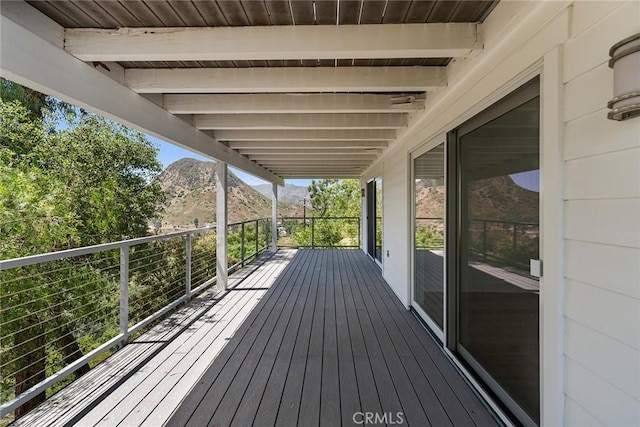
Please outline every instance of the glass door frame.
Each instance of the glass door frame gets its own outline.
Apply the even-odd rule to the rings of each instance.
[[[445,133],[441,135],[432,139],[411,153],[410,159],[411,163],[410,196],[410,238],[409,242],[410,248],[410,263],[411,267],[410,280],[410,303],[411,307],[427,325],[433,334],[444,344],[447,334],[448,326],[447,317],[448,313],[447,294],[448,290],[447,281],[447,209],[447,205],[448,193],[445,185],[444,211],[445,213],[443,220],[444,224],[444,246],[443,290],[443,328],[441,329],[437,324],[419,305],[415,297],[415,281],[416,263],[415,254],[416,208],[415,197],[416,193],[415,178],[415,159],[427,153],[444,143],[445,159],[444,161],[445,183],[447,174],[447,162],[446,158],[447,148],[447,137]]]
[[[528,420],[532,425],[536,425],[526,413],[502,388],[472,357],[462,357],[466,350],[459,347],[459,327],[458,322],[460,278],[459,269],[462,265],[460,251],[462,244],[462,216],[460,212],[461,199],[463,195],[460,177],[461,170],[459,142],[461,137],[491,121],[513,110],[524,103],[536,97],[540,97],[540,108],[543,108],[542,93],[542,83],[538,74],[529,80],[471,118],[447,133],[446,165],[445,214],[445,260],[445,274],[447,278],[445,292],[448,297],[445,300],[445,326],[447,330],[445,337],[445,347],[454,355],[472,368],[478,378],[489,385],[488,389],[503,403],[520,420]],[[542,112],[540,112],[540,170],[540,181],[542,184],[544,173],[542,153],[543,144],[542,137]],[[542,367],[543,361],[543,330],[540,328],[538,360]],[[539,303],[539,325],[542,318],[542,299]],[[542,224],[542,193],[541,192],[539,217]],[[542,227],[540,233],[540,259],[542,259]],[[540,397],[542,392],[542,372],[540,372]]]
[[[376,263],[382,269],[384,256],[381,256],[379,261],[376,256],[377,248],[377,203],[383,203],[384,194],[380,200],[378,200],[377,193],[378,186],[377,182],[382,180],[382,175],[377,175],[367,181],[366,190],[366,199],[365,203],[366,213],[366,229],[367,253]],[[383,214],[381,220],[381,232],[383,232],[384,212]],[[383,252],[384,238],[382,238],[380,251]],[[382,193],[382,186],[379,191]],[[384,211],[384,207],[382,204],[382,210]]]

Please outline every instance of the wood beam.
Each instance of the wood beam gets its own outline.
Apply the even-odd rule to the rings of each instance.
[[[348,155],[352,156],[365,155],[372,155],[376,156],[381,153],[382,147],[374,148],[326,148],[321,151],[316,153],[312,151],[304,150],[297,148],[264,148],[264,146],[261,148],[251,148],[241,149],[237,150],[242,154],[251,156],[270,155],[276,155],[285,157],[296,156],[321,155]]]
[[[265,149],[271,148],[275,149],[282,148],[287,148],[303,150],[311,150],[315,149],[319,150],[341,148],[357,148],[361,149],[372,148],[383,148],[388,146],[387,141],[234,141],[228,143],[229,147],[235,150],[242,149],[260,148]]]
[[[293,173],[289,174],[281,174],[288,179],[341,179],[352,178],[354,179],[359,178],[363,174],[355,173],[347,173],[337,174],[333,173],[313,174],[304,174]]]
[[[233,130],[256,129],[275,129],[279,130],[294,129],[396,129],[408,127],[408,114],[404,113],[372,113],[370,114],[216,114],[196,115],[192,116],[192,122],[195,127],[204,130]]]
[[[329,164],[333,166],[355,166],[366,165],[370,164],[373,160],[361,159],[335,159],[330,162],[321,162],[311,159],[306,160],[264,160],[256,161],[260,164],[268,168],[274,166],[304,166],[323,165],[323,163]]]
[[[467,56],[482,47],[476,23],[430,23],[422,24],[319,25],[182,28],[123,28],[112,30],[82,28],[65,30],[65,50],[83,61],[223,61],[246,60],[349,59],[415,58],[442,58]]]
[[[424,108],[424,100],[416,97],[413,101],[388,95],[358,94],[166,94],[164,98],[164,106],[167,111],[176,114],[223,114],[288,113],[386,113],[413,112]]]
[[[413,92],[432,91],[446,86],[445,67],[412,66],[408,67],[277,67],[243,68],[206,68],[174,69],[126,69],[125,74],[125,85],[139,93],[293,93],[316,92]]]
[[[0,27],[0,69],[3,77],[43,93],[50,95],[128,126],[208,157],[220,160],[270,182],[283,182],[281,178],[262,168],[253,162],[139,95],[88,65],[71,56],[47,40],[8,18],[4,14],[5,8],[3,3]],[[16,15],[19,22],[28,21],[29,16],[33,15],[47,22],[37,10],[25,4],[24,13]],[[52,28],[58,25],[51,21]],[[40,34],[48,33],[41,30]]]
[[[395,139],[396,135],[396,130],[364,130],[360,129],[340,130],[331,130],[222,130],[214,132],[215,138],[220,141],[387,141]]]
[[[249,156],[250,159],[259,163],[261,162],[276,161],[299,161],[312,160],[317,162],[320,161],[330,161],[347,159],[351,159],[355,161],[364,160],[371,161],[378,157],[377,155],[363,154],[323,154],[324,150],[320,152],[310,152],[306,154],[290,155],[285,156],[278,154],[273,154],[253,155]]]
[[[331,168],[313,167],[307,167],[304,166],[295,168],[283,167],[273,167],[272,169],[279,174],[300,173],[346,173],[355,174],[360,173],[364,171],[365,167],[347,167],[339,168],[335,167]]]

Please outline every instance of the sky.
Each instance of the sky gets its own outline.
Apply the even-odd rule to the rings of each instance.
[[[159,148],[158,157],[159,160],[165,168],[170,164],[178,160],[186,157],[204,161],[210,161],[210,159],[170,143],[166,142],[154,137],[147,135],[147,138],[155,144]],[[268,182],[235,168],[230,167],[230,170],[237,176],[246,183],[250,185],[266,184]],[[287,179],[286,184],[293,184],[301,186],[308,186],[311,182],[311,180],[303,179]]]

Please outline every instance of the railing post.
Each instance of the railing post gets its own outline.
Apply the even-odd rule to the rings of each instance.
[[[245,263],[245,222],[242,222],[241,225],[241,266],[244,267]]]
[[[361,248],[361,222],[360,218],[357,218],[357,227],[358,233],[357,231],[358,237],[358,248]]]
[[[265,248],[267,248],[268,250],[269,244],[269,232],[271,224],[270,223],[270,219],[267,218],[265,221]]]
[[[119,320],[120,332],[123,336],[121,343],[121,346],[126,346],[128,339],[128,316],[129,308],[128,304],[129,296],[129,291],[128,287],[129,281],[129,246],[125,245],[120,248],[120,305]]]
[[[311,220],[311,246],[313,250],[315,247],[315,217],[312,217]]]
[[[487,221],[483,221],[483,241],[482,245],[483,249],[483,257],[486,261],[487,253]]]
[[[513,225],[513,237],[512,248],[512,252],[514,255],[515,257],[517,246],[517,225],[515,222]]]
[[[259,220],[256,220],[255,223],[255,233],[256,231],[255,238],[255,253],[256,257],[257,257],[259,250]]]
[[[191,300],[191,288],[192,282],[191,284],[192,276],[192,243],[191,234],[186,234],[186,265],[185,288],[185,295],[187,300]]]

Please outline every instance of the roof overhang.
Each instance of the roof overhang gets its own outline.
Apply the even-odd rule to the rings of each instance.
[[[238,2],[197,2],[175,1],[133,2],[91,1],[44,2],[2,1],[2,75],[7,78],[246,171],[268,181],[282,183],[284,178],[313,177],[356,177],[361,175],[411,122],[411,117],[421,112],[430,93],[447,86],[447,64],[453,58],[471,56],[482,48],[479,25],[496,2],[389,2],[382,11],[373,8],[374,2],[298,0],[294,1],[252,2],[250,9],[233,9]],[[274,14],[275,6],[290,14]]]

